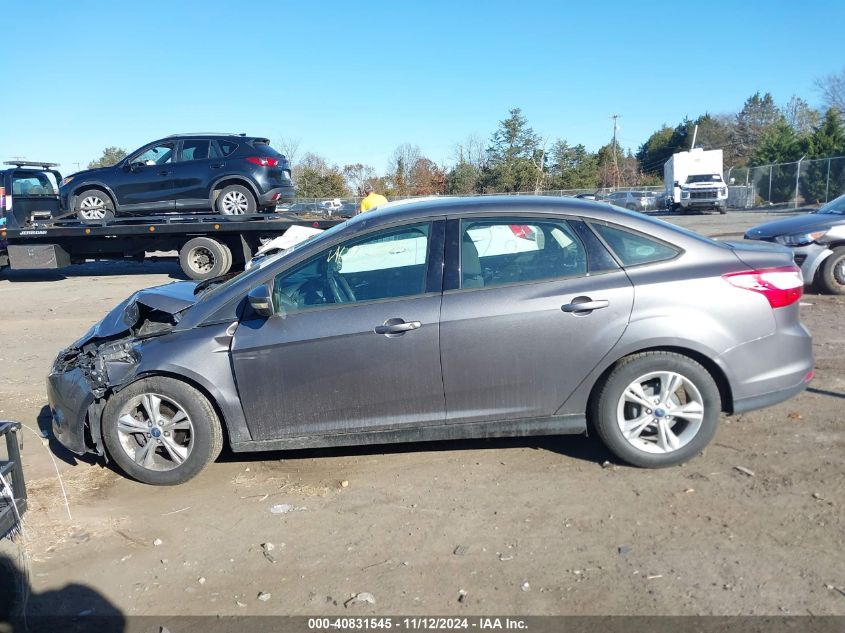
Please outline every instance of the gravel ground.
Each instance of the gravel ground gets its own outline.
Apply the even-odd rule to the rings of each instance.
[[[90,263],[65,273],[6,272],[0,276],[4,379],[0,385],[0,416],[26,423],[24,459],[31,500],[24,539],[0,544],[0,552],[17,559],[25,546],[31,588],[30,613],[103,614],[114,608],[124,614],[492,614],[845,614],[843,427],[839,409],[845,401],[845,325],[841,316],[845,298],[807,294],[801,316],[814,335],[817,370],[811,389],[789,402],[761,411],[724,419],[707,452],[684,466],[654,472],[602,463],[612,458],[593,437],[529,438],[223,456],[195,480],[175,488],[156,488],[134,483],[93,459],[80,460],[38,438],[39,423],[47,427],[44,379],[53,355],[132,291],[180,276],[174,261],[152,263]],[[665,218],[712,236],[739,237],[747,227],[785,214],[740,213]],[[343,604],[360,592],[370,592],[374,601]],[[291,512],[272,514],[275,504],[290,504]],[[68,504],[64,500],[56,471],[61,473]]]

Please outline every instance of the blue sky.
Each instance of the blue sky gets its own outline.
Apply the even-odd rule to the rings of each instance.
[[[736,111],[753,91],[770,91],[780,105],[796,93],[818,105],[813,80],[845,67],[841,43],[845,6],[842,1],[648,2],[483,1],[295,2],[266,0],[185,2],[152,0],[95,2],[42,0],[36,3],[6,1],[2,14],[0,118],[0,159],[16,156],[60,162],[66,174],[98,156],[104,146],[117,145],[129,150],[172,132],[227,131],[301,139],[300,151],[314,151],[337,163],[364,162],[382,171],[397,144],[412,143],[437,162],[450,160],[455,143],[474,133],[487,138],[511,107],[521,107],[536,132],[551,139],[561,137],[595,150],[612,136],[611,114],[620,113],[620,143],[635,150],[662,123],[676,124],[685,116]]]

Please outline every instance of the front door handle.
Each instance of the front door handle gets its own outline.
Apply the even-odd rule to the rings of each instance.
[[[160,177],[161,176],[167,176],[169,173],[169,171],[165,170],[163,170],[159,172]]]
[[[224,165],[223,163],[215,163],[210,165],[210,168],[215,169],[219,169],[225,166]]]
[[[609,300],[593,300],[589,297],[585,296],[578,296],[573,299],[572,302],[561,306],[562,311],[579,315],[588,314],[594,310],[604,308],[609,306]]]
[[[406,322],[400,318],[392,318],[386,320],[383,324],[375,327],[373,331],[377,334],[382,334],[391,337],[401,336],[406,332],[421,328],[421,323],[418,321]]]

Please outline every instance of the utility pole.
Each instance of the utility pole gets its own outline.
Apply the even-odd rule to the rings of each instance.
[[[619,184],[619,173],[617,155],[617,133],[618,125],[617,121],[620,116],[619,114],[612,115],[613,123],[613,139],[612,143],[613,151],[613,161],[614,165],[613,184],[614,188],[617,188]]]

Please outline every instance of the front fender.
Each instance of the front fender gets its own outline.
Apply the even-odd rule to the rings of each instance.
[[[231,336],[226,332],[230,324],[224,323],[178,331],[140,342],[136,348],[139,360],[132,373],[125,376],[119,386],[114,386],[113,391],[118,392],[130,384],[147,376],[158,375],[168,376],[183,380],[205,392],[222,416],[221,421],[232,443],[250,441],[252,437],[248,429],[233,375],[229,351]]]

